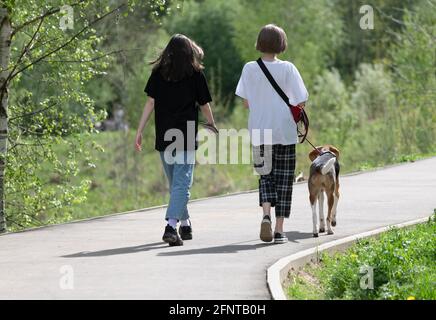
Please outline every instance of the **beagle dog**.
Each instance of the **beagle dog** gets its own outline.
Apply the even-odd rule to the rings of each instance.
[[[327,223],[327,234],[333,234],[332,226],[336,226],[336,220],[337,206],[339,198],[339,173],[340,169],[339,158],[339,150],[335,147],[331,145],[316,146],[316,149],[309,153],[309,158],[312,162],[308,182],[309,194],[310,194],[309,198],[312,210],[313,228],[313,236],[318,238],[318,232],[321,233],[325,232],[326,224],[324,218],[323,204],[324,202],[324,192],[326,193],[328,206]],[[318,219],[316,211],[316,203],[318,199],[319,205],[319,230],[318,227]]]

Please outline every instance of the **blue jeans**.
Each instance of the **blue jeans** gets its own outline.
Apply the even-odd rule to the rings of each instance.
[[[195,151],[173,152],[160,152],[160,155],[164,170],[169,182],[170,195],[170,199],[166,213],[166,219],[188,220],[189,216],[187,206],[190,196],[190,191],[193,181],[193,175],[195,163]]]

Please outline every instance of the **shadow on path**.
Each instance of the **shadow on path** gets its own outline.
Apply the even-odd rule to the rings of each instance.
[[[203,254],[215,254],[232,253],[236,253],[241,251],[254,250],[275,244],[273,242],[267,243],[262,242],[254,244],[240,244],[244,243],[256,241],[261,241],[256,239],[227,245],[194,249],[188,250],[184,250],[169,252],[164,252],[158,253],[158,256],[176,256],[180,255]],[[298,231],[291,231],[285,233],[288,238],[289,242],[299,243],[297,240],[304,239],[312,238],[312,233],[302,233]]]
[[[300,242],[296,240],[301,240],[311,238],[313,237],[313,235],[310,231],[309,233],[296,231],[288,231],[290,232],[285,232],[286,235],[289,241],[289,242],[298,243]]]
[[[170,252],[164,252],[158,253],[158,256],[177,256],[181,255],[204,254],[215,254],[236,253],[242,251],[251,250],[255,250],[258,248],[264,247],[270,245],[270,243],[258,243],[256,244],[250,244],[252,245],[246,244],[247,245],[239,244],[233,244],[220,246],[210,247],[195,249],[185,250]]]
[[[242,244],[243,243],[258,241],[257,239],[227,245],[194,249],[169,252],[162,252],[157,255],[162,256],[172,256],[196,254],[209,254],[232,253],[236,253],[242,251],[252,250],[274,244],[270,243]],[[160,242],[153,243],[135,246],[110,249],[98,251],[86,251],[60,256],[64,258],[74,258],[99,257],[144,252],[157,249],[169,248],[168,243]],[[312,238],[312,233],[301,233],[297,231],[291,231],[289,232],[285,232],[290,242],[298,243],[299,238],[300,239]]]
[[[141,252],[168,247],[168,244],[161,242],[152,243],[143,245],[135,246],[110,249],[98,251],[88,251],[80,252],[68,255],[60,256],[66,258],[73,258],[94,257],[107,256],[124,254],[128,254]]]

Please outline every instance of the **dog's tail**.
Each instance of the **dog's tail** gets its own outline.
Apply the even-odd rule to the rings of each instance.
[[[335,164],[336,158],[331,158],[322,166],[321,170],[321,174],[324,175],[331,171]]]

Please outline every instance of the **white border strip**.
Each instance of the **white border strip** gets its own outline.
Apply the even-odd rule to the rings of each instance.
[[[357,240],[376,236],[387,231],[392,227],[401,228],[410,226],[428,221],[431,216],[414,220],[394,225],[387,226],[376,229],[325,243],[315,247],[310,248],[282,258],[267,269],[267,283],[271,296],[273,300],[287,300],[287,297],[282,288],[282,284],[287,277],[290,269],[303,266],[310,261],[317,261],[320,252],[327,250],[332,252],[337,251],[344,250],[356,242]]]

